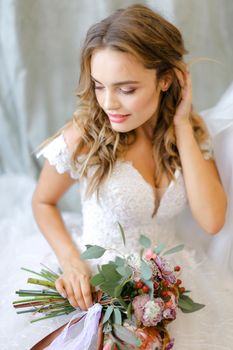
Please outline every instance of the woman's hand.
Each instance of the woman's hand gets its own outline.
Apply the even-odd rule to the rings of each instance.
[[[190,119],[189,121],[190,114],[192,107],[192,85],[190,72],[187,69],[184,73],[176,68],[175,67],[175,72],[180,84],[181,88],[181,94],[182,98],[176,110],[176,112],[174,118],[174,125],[180,127],[178,126],[190,125]]]
[[[88,308],[92,306],[92,298],[90,281],[91,274],[91,270],[87,263],[81,259],[77,259],[77,260],[70,262],[65,263],[63,266],[63,274],[56,280],[55,285],[57,290],[63,297],[68,299],[71,305],[76,308],[79,307],[83,310],[87,310]]]

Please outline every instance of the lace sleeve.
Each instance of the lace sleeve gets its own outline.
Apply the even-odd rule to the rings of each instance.
[[[54,165],[56,169],[59,174],[64,174],[62,173],[68,172],[73,179],[78,179],[79,176],[76,170],[72,167],[71,160],[71,153],[65,141],[64,135],[62,134],[53,139],[48,145],[47,145],[39,151],[36,155],[38,159],[41,155],[49,161],[50,165]]]
[[[203,156],[205,160],[214,159],[213,144],[212,140],[209,136],[205,141],[200,144],[200,148],[202,152]]]

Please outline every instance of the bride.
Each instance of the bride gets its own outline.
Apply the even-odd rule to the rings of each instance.
[[[56,282],[56,288],[61,295],[68,298],[73,306],[86,310],[92,305],[92,298],[89,280],[96,266],[80,259],[80,253],[87,244],[94,244],[112,248],[122,246],[117,221],[125,228],[127,243],[124,253],[138,250],[138,238],[142,232],[150,238],[154,245],[164,242],[168,248],[181,242],[177,230],[177,219],[188,206],[198,229],[202,229],[208,237],[217,235],[224,228],[227,212],[227,197],[216,166],[213,140],[203,120],[192,108],[192,85],[189,65],[184,62],[185,47],[180,33],[176,27],[145,6],[134,5],[119,11],[89,28],[82,51],[80,83],[77,92],[80,102],[71,122],[66,125],[52,138],[43,144],[38,156],[43,155],[46,159],[37,185],[34,191],[32,203],[34,216],[39,228],[54,252],[63,272]],[[220,350],[232,348],[233,336],[231,330],[233,323],[233,308],[232,299],[233,283],[227,274],[219,271],[201,251],[193,248],[190,242],[195,240],[195,231],[185,249],[174,257],[174,262],[183,266],[182,279],[195,300],[206,305],[204,309],[193,314],[178,313],[177,320],[169,325],[170,335],[175,337],[175,350]],[[75,182],[79,182],[82,204],[82,223],[79,228],[83,233],[73,239],[69,233],[69,221],[62,217],[57,205],[64,194]],[[8,348],[25,349],[57,327],[58,321],[51,320],[23,327]],[[105,255],[101,261],[109,260],[110,255]],[[204,117],[208,126],[208,112]],[[17,316],[16,328],[21,319]],[[64,318],[58,322],[66,323]],[[44,253],[49,247],[43,247]]]

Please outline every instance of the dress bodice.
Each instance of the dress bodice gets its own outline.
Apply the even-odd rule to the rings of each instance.
[[[174,243],[175,225],[175,217],[187,206],[187,197],[182,170],[178,168],[175,173],[175,179],[171,181],[169,185],[165,190],[161,198],[157,213],[153,216],[156,191],[151,186],[143,177],[130,161],[117,160],[113,169],[111,176],[101,186],[98,201],[96,193],[86,200],[85,195],[87,184],[87,178],[80,179],[80,189],[82,206],[83,222],[83,240],[84,244],[91,244],[102,245],[113,248],[123,247],[121,235],[119,229],[118,222],[122,225],[125,231],[127,244],[126,249],[137,249],[138,239],[141,233],[149,237],[154,244],[163,242],[169,245],[170,237]],[[78,175],[72,167],[70,160],[70,154],[65,141],[63,134],[56,138],[39,153],[38,156],[42,154],[49,160],[50,164],[56,166],[57,171],[61,173],[68,171],[72,177],[78,179]],[[95,170],[95,166],[89,167],[87,177]],[[205,159],[209,155],[205,153]]]

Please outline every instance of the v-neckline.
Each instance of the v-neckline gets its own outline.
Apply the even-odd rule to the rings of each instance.
[[[152,192],[153,196],[155,196],[157,191],[161,189],[164,189],[164,191],[160,199],[159,205],[158,209],[161,205],[161,203],[164,197],[164,196],[170,189],[174,185],[175,181],[178,177],[180,173],[180,169],[176,169],[174,174],[175,178],[175,180],[171,180],[168,185],[167,187],[159,188],[153,187],[144,177],[141,173],[134,165],[132,160],[117,159],[117,161],[116,162],[125,164],[129,165],[134,172],[140,177],[143,183],[149,187]]]

